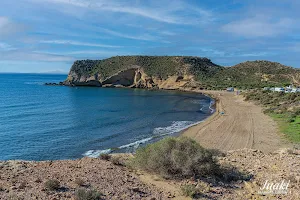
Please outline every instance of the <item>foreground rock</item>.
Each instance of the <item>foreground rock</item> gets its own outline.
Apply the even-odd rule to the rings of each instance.
[[[239,184],[238,188],[233,190],[231,194],[226,194],[225,196],[231,199],[253,199],[288,199],[290,200],[295,199],[300,199],[300,150],[283,149],[269,154],[265,154],[259,150],[247,149],[240,150],[234,150],[227,153],[226,157],[220,158],[220,164],[230,164],[236,167],[241,170],[249,172],[253,176],[250,181]],[[268,189],[264,194],[260,194],[263,187],[266,182],[276,184],[284,182],[289,184],[287,188],[287,194],[276,194],[272,193],[268,194]],[[275,188],[274,193],[279,192]],[[279,191],[280,193],[285,191]]]
[[[166,180],[143,172],[134,172],[122,166],[113,164],[111,162],[98,159],[86,158],[76,160],[37,162],[14,161],[0,162],[0,199],[18,198],[23,199],[75,199],[75,193],[79,188],[94,189],[102,193],[104,199],[189,199],[182,196],[180,188],[184,185],[195,185],[200,191],[199,198],[206,199],[284,199],[295,200],[300,199],[300,152],[295,150],[283,149],[275,153],[265,154],[258,150],[246,149],[228,151],[224,157],[218,157],[219,162],[223,167],[229,165],[235,167],[238,171],[243,172],[249,175],[250,180],[242,179],[238,179],[230,182],[217,180],[208,178],[177,181]],[[284,181],[289,183],[287,190],[287,194],[260,194],[260,188],[264,185],[266,181],[276,183]],[[58,180],[60,183],[60,188],[55,191],[47,191],[44,184],[48,180]]]
[[[149,199],[154,198],[159,199],[163,199],[163,194],[156,189],[141,182],[137,176],[124,167],[115,165],[108,161],[104,161],[99,159],[83,158],[84,159],[74,160],[39,162],[9,161],[0,163],[0,199],[6,199],[19,197],[23,199],[74,199],[76,190],[80,188],[93,189],[104,194],[103,199]],[[44,185],[47,180],[58,180],[60,183],[60,188],[56,191],[47,191]],[[82,186],[77,185],[80,178],[82,181]]]

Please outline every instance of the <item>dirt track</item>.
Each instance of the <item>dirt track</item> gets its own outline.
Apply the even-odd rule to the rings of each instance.
[[[206,93],[215,96],[218,100],[216,113],[204,122],[190,128],[185,131],[183,135],[192,137],[198,141],[203,146],[209,148],[214,148],[226,151],[231,150],[246,148],[258,149],[266,153],[275,151],[281,147],[287,146],[278,130],[276,123],[268,116],[262,113],[262,108],[251,103],[243,101],[242,97],[229,92],[207,91]],[[224,112],[224,115],[221,115],[220,112]]]

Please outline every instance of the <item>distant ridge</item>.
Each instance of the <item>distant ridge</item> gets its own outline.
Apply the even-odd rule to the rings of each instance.
[[[39,74],[59,74],[57,75],[62,74],[60,75],[68,74],[68,72],[60,70],[55,70],[51,71],[39,72]]]
[[[281,86],[293,84],[300,86],[300,69],[298,69],[283,65],[277,62],[273,62],[264,60],[258,60],[256,61],[248,61],[240,63],[231,67],[227,67],[221,72],[214,77],[218,81],[218,85],[224,85],[228,86],[230,85],[241,88],[258,88],[270,86]]]

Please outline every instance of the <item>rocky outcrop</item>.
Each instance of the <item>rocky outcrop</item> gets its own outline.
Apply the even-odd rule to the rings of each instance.
[[[194,78],[192,75],[176,76],[171,76],[166,79],[163,79],[159,77],[152,77],[147,75],[144,71],[142,67],[138,66],[133,66],[133,68],[126,69],[119,72],[103,80],[97,75],[89,76],[78,74],[74,71],[70,71],[67,80],[63,82],[63,85],[70,86],[83,86],[106,87],[126,87],[135,88],[156,89],[179,89],[188,85],[195,84]]]
[[[201,75],[209,77],[218,72],[222,67],[215,64],[206,58],[186,56],[118,56],[100,60],[81,60],[74,62],[68,75],[67,79],[63,83],[63,85],[70,86],[85,86],[108,87],[124,87],[137,88],[160,89],[178,89],[187,85],[194,85],[196,77],[200,74]]]
[[[179,89],[185,87],[196,87],[206,89],[215,89],[219,90],[228,87],[235,87],[247,89],[259,88],[273,86],[281,86],[290,83],[298,86],[300,82],[300,73],[299,69],[288,67],[277,63],[266,61],[254,61],[241,63],[232,67],[223,67],[213,63],[210,59],[201,57],[185,56],[117,56],[101,60],[83,60],[75,61],[71,68],[70,72],[67,79],[63,84],[69,86],[85,86],[108,87],[152,88],[175,89]]]

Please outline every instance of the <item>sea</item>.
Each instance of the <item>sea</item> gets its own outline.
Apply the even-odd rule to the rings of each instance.
[[[32,160],[36,161],[47,160],[75,159],[85,157],[96,157],[103,153],[112,153],[133,152],[138,148],[168,136],[175,136],[185,129],[203,121],[212,114],[212,99],[202,94],[174,91],[116,88],[49,86],[43,84],[50,82],[59,82],[65,80],[67,75],[35,74],[0,74],[0,160]]]

